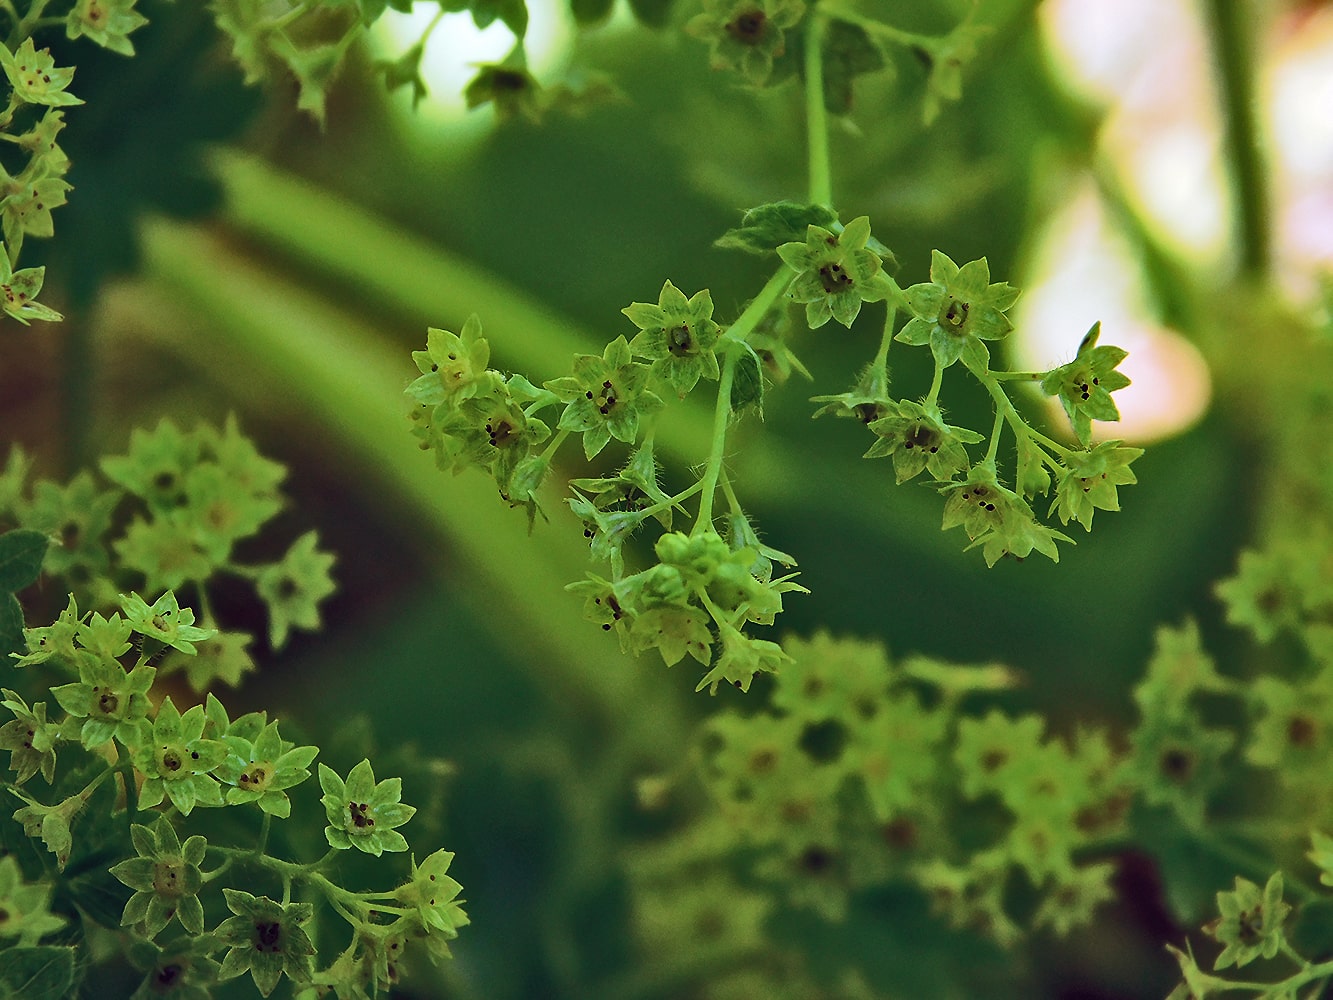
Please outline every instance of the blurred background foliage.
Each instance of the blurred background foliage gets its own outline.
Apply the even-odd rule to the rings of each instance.
[[[626,329],[621,306],[654,298],[664,278],[687,290],[709,287],[721,317],[732,316],[763,282],[768,264],[710,248],[746,207],[806,192],[802,95],[794,85],[753,93],[708,70],[704,48],[680,34],[684,2],[661,31],[626,23],[623,13],[581,35],[546,74],[553,83],[569,64],[606,73],[620,97],[536,124],[449,113],[446,93],[412,113],[375,79],[375,52],[357,47],[330,98],[326,128],[295,110],[295,85],[247,89],[201,5],[156,3],[135,40],[138,58],[78,50],[75,89],[90,102],[68,117],[73,190],[52,242],[25,251],[48,266],[48,299],[68,321],[0,336],[0,408],[7,438],[36,454],[43,472],[64,477],[102,452],[123,450],[131,427],[238,416],[264,452],[288,465],[293,530],[314,526],[338,559],[339,594],[326,605],[326,629],[268,657],[232,701],[295,719],[321,744],[362,723],[385,750],[409,742],[455,763],[442,828],[473,917],[442,980],[424,967],[402,995],[480,998],[694,997],[699,985],[630,940],[624,857],[650,848],[673,817],[639,810],[635,782],[678,766],[692,725],[719,708],[763,702],[766,688],[696,697],[693,678],[625,658],[560,588],[587,565],[580,532],[566,510],[534,532],[476,477],[444,478],[409,438],[402,394],[426,325],[455,329],[478,311],[500,365],[542,381]],[[1218,404],[1191,426],[1151,444],[1121,515],[1106,515],[1060,562],[985,565],[938,529],[939,500],[916,484],[894,489],[885,463],[862,463],[859,427],[809,419],[808,395],[843,391],[875,347],[882,314],[869,307],[852,330],[806,332],[794,346],[814,376],[770,392],[762,421],[748,421],[730,465],[767,539],[797,557],[810,596],[790,599],[781,629],[881,638],[893,652],[1012,665],[1027,681],[1005,704],[1045,712],[1060,733],[1082,720],[1124,726],[1156,625],[1196,617],[1225,670],[1246,656],[1211,595],[1260,517],[1264,437],[1252,422],[1256,396],[1225,350],[1212,354]],[[966,74],[964,96],[927,129],[920,113],[926,70],[908,54],[889,77],[857,81],[848,126],[833,135],[835,199],[845,218],[866,213],[900,260],[899,282],[923,281],[932,247],[963,261],[986,254],[993,275],[1024,287],[1038,281],[1039,242],[1078,177],[1093,177],[1133,263],[1150,315],[1208,353],[1229,342],[1219,326],[1263,328],[1293,305],[1259,282],[1272,261],[1250,258],[1243,183],[1224,188],[1224,244],[1207,253],[1182,253],[1118,183],[1102,138],[1114,101],[1076,96],[1054,56],[1044,6],[1022,0],[983,0],[974,18],[995,28]],[[1106,998],[1165,995],[1177,973],[1162,944],[1182,937],[1161,897],[1160,859],[1131,853],[1121,859],[1121,900],[1066,942],[1040,938],[1011,956],[945,926],[915,893],[859,899],[843,925],[789,915],[773,931],[804,950],[814,982],[855,964],[884,996]],[[1220,0],[1188,8],[1215,54],[1238,34],[1254,60],[1282,18],[1329,24],[1327,4],[1274,4],[1262,11]],[[683,467],[706,455],[706,414],[674,415],[659,436],[659,455]],[[921,32],[946,32],[972,5],[915,0],[894,5],[894,22]],[[898,349],[889,357],[900,393],[925,392],[929,354]],[[469,62],[462,16],[446,20],[431,44]],[[955,422],[985,427],[990,401],[954,390]],[[1069,315],[1061,362],[1096,316]],[[1200,878],[1204,898],[1230,877],[1222,864]],[[257,618],[240,594],[218,615]],[[1242,280],[1220,315],[1208,297]],[[1215,107],[1226,109],[1227,91],[1208,80]]]

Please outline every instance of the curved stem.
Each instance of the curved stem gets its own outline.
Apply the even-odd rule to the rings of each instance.
[[[934,371],[930,388],[923,405],[929,408],[935,404],[942,384],[942,378],[944,369],[936,357],[934,360]]]
[[[809,199],[812,204],[832,206],[831,175],[827,113],[824,101],[823,48],[827,22],[826,17],[816,8],[809,17],[805,39],[805,75],[809,173]]]
[[[999,441],[1006,417],[1005,409],[998,405],[996,407],[995,417],[986,455],[983,462],[994,470]]]

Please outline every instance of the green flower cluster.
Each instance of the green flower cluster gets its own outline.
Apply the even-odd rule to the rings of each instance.
[[[86,470],[63,485],[38,479],[25,497],[26,457],[16,449],[11,453],[0,490],[0,517],[12,518],[19,526],[50,536],[42,569],[64,580],[80,602],[95,609],[81,637],[84,648],[115,659],[125,651],[112,649],[135,631],[180,653],[161,662],[163,670],[185,669],[193,688],[202,691],[219,679],[234,685],[254,666],[246,650],[253,638],[247,633],[194,630],[193,609],[151,605],[134,595],[125,599],[120,580],[174,603],[173,591],[203,586],[223,573],[250,579],[269,612],[269,644],[276,649],[285,644],[292,628],[315,629],[320,625],[319,604],[332,593],[332,556],[319,550],[316,533],[306,533],[276,562],[245,564],[233,558],[237,545],[255,537],[285,505],[279,487],[286,473],[282,465],[262,457],[230,416],[221,431],[203,423],[187,433],[165,419],[153,431],[133,431],[128,454],[103,458],[100,469],[116,488],[106,489]],[[22,663],[40,662],[59,636],[35,632]],[[103,619],[102,610],[122,606],[126,616],[150,625],[141,629],[118,617]],[[69,631],[76,623],[63,618],[53,628]],[[176,631],[177,615],[185,615],[183,631]]]
[[[808,641],[788,639],[783,668],[771,680],[771,711],[719,714],[702,726],[693,750],[698,774],[715,808],[656,852],[695,865],[709,858],[720,875],[739,862],[767,891],[786,894],[786,904],[840,920],[852,893],[892,883],[912,883],[925,890],[954,923],[980,928],[1003,942],[1018,936],[1017,908],[1036,905],[1036,925],[1064,934],[1088,922],[1096,905],[1110,898],[1113,866],[1081,860],[1080,849],[1123,830],[1131,788],[1120,758],[1102,732],[1079,729],[1071,740],[1043,737],[1043,722],[1033,715],[1014,719],[994,710],[982,719],[959,716],[961,702],[1014,685],[1016,675],[1003,669],[949,665],[918,657],[894,664],[879,645],[818,635]],[[964,833],[980,810],[986,810],[986,840]]]

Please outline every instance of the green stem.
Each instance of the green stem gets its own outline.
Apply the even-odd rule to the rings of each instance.
[[[673,509],[685,500],[700,492],[704,486],[703,480],[699,480],[678,494],[636,512],[645,519],[668,509]]]
[[[1001,433],[1006,419],[1006,413],[1002,407],[997,405],[990,439],[984,463],[994,471]]]
[[[805,42],[805,76],[809,171],[809,199],[812,204],[832,207],[831,168],[827,114],[824,98],[823,65],[822,59],[827,19],[817,8],[808,18]]]
[[[713,422],[709,459],[702,481],[702,496],[693,531],[697,533],[711,530],[714,495],[723,460],[728,422],[731,414],[731,390],[736,366],[741,349],[740,344],[727,344],[728,340],[742,342],[754,331],[788,285],[791,278],[791,271],[784,265],[773,275],[727,331],[720,345],[725,352]]]
[[[264,812],[261,823],[261,828],[254,853],[262,855],[266,850],[271,824],[271,816],[268,812]]]
[[[1022,434],[1052,450],[1062,457],[1066,458],[1072,455],[1073,451],[1056,441],[1030,427],[1017,411],[1001,387],[995,376],[1003,373],[986,372],[978,373],[972,372],[985,387],[996,403],[997,412],[1003,413],[1016,434]]]
[[[1267,272],[1270,261],[1269,202],[1259,145],[1253,67],[1249,42],[1255,37],[1252,4],[1234,0],[1208,0],[1205,6],[1207,24],[1211,37],[1221,98],[1226,144],[1238,220],[1243,273],[1260,278]]]
[[[859,26],[870,35],[898,45],[929,48],[939,41],[937,38],[904,31],[893,26],[842,7],[827,8],[828,15]]]
[[[740,350],[739,346],[733,346],[727,351],[720,376],[710,452],[705,474],[701,481],[702,495],[692,534],[697,534],[712,530],[712,512],[715,492],[722,465],[727,429],[731,413],[730,398],[735,368]]]
[[[998,381],[1012,381],[1016,380],[1035,381],[1040,381],[1048,373],[1044,372],[1029,372],[997,371],[991,370],[988,374]]]
[[[555,453],[571,433],[569,430],[561,429],[556,434],[548,445],[543,451],[540,456],[540,460],[547,461],[551,460]]]
[[[923,403],[924,406],[928,408],[935,405],[942,383],[944,368],[936,357],[934,360],[934,371],[931,384],[930,389]]]

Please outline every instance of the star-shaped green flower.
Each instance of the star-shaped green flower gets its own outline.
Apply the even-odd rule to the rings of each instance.
[[[321,764],[319,768],[319,780],[324,793],[320,801],[325,805],[328,824],[325,829],[326,838],[332,847],[342,849],[353,847],[378,857],[385,851],[396,852],[408,850],[407,841],[395,828],[407,822],[416,813],[416,808],[401,802],[401,778],[396,777],[376,782],[369,759],[364,759],[353,767],[345,783],[331,768]]]
[[[412,351],[412,357],[421,374],[405,391],[409,396],[423,404],[436,405],[447,400],[460,401],[474,395],[489,364],[489,343],[481,335],[482,329],[479,317],[474,314],[467,320],[459,334],[428,327],[426,351]]]
[[[720,371],[714,348],[720,336],[720,327],[711,319],[713,308],[710,292],[705,288],[689,298],[668,280],[660,292],[658,304],[635,302],[621,311],[641,330],[629,343],[632,354],[652,360],[652,371],[683,399],[701,378],[718,379]]]
[[[1075,518],[1090,532],[1095,509],[1119,511],[1117,486],[1137,483],[1136,475],[1129,467],[1132,462],[1143,454],[1143,449],[1123,447],[1119,441],[1101,442],[1088,452],[1072,454],[1066,461],[1066,470],[1060,477],[1051,512],[1058,512],[1061,522],[1067,524]]]
[[[628,343],[622,335],[607,345],[602,356],[580,355],[575,358],[572,375],[546,383],[546,388],[567,404],[557,424],[560,429],[582,432],[585,455],[589,460],[601,451],[611,438],[632,444],[638,435],[640,419],[661,409],[664,404],[660,398],[646,388],[650,367],[633,361]]]
[[[51,692],[63,709],[72,716],[85,719],[80,732],[80,741],[88,749],[99,746],[114,737],[130,747],[137,746],[140,740],[139,724],[146,716],[149,705],[147,694],[156,675],[156,668],[146,664],[137,666],[128,673],[115,661],[84,654],[79,657],[79,682],[53,687]]]
[[[1262,892],[1256,884],[1240,877],[1235,878],[1235,891],[1217,893],[1217,900],[1221,917],[1205,927],[1205,931],[1225,946],[1213,965],[1216,971],[1234,965],[1240,967],[1259,957],[1273,958],[1285,942],[1284,921],[1292,906],[1282,901],[1283,881],[1281,872],[1276,872],[1268,880]]]
[[[1120,419],[1119,411],[1109,393],[1130,385],[1130,379],[1115,369],[1127,356],[1126,350],[1112,346],[1097,346],[1101,323],[1096,323],[1081,342],[1075,361],[1050,371],[1041,380],[1041,389],[1048,395],[1058,395],[1078,439],[1086,447],[1091,440],[1091,420],[1116,421]]]
[[[722,647],[715,664],[698,683],[695,690],[700,692],[706,687],[715,695],[719,684],[728,683],[747,693],[756,673],[775,673],[782,665],[791,659],[778,644],[771,641],[755,639],[729,625],[719,624],[719,635]]]
[[[11,54],[7,47],[0,46],[0,64],[9,80],[15,96],[25,103],[55,107],[83,104],[84,102],[66,91],[74,74],[74,68],[57,69],[48,49],[36,50],[30,36]]]
[[[863,303],[881,300],[885,293],[874,280],[881,273],[882,261],[878,254],[866,247],[871,235],[869,217],[861,216],[853,220],[837,235],[817,225],[809,225],[805,243],[791,242],[778,247],[777,251],[782,260],[797,273],[788,290],[790,299],[806,304],[807,325],[812,329],[822,327],[832,318],[848,328],[858,315]]]
[[[228,918],[213,932],[219,942],[230,947],[223,959],[219,976],[224,980],[250,972],[257,989],[263,997],[269,996],[285,973],[295,984],[305,984],[312,976],[312,957],[316,950],[303,926],[313,918],[313,903],[279,903],[267,897],[256,897],[243,891],[224,887],[225,901],[234,916]]]
[[[16,857],[10,853],[0,858],[0,909],[6,916],[0,931],[6,941],[16,937],[20,947],[35,946],[41,938],[63,928],[67,919],[49,912],[50,897],[54,890],[53,884],[45,880],[29,884],[25,883]]]
[[[134,764],[146,777],[139,794],[139,807],[150,808],[159,804],[165,795],[183,815],[189,815],[195,805],[223,806],[223,799],[218,782],[209,774],[227,758],[228,746],[221,741],[202,738],[205,722],[204,708],[199,705],[192,706],[182,717],[169,696],[161,702],[150,735],[135,749]]]
[[[910,286],[904,293],[914,316],[896,336],[896,340],[915,345],[929,344],[938,365],[946,368],[962,357],[969,366],[985,372],[989,363],[989,354],[983,341],[1001,339],[1013,328],[1005,313],[1017,299],[1020,291],[1005,283],[991,284],[987,258],[971,261],[960,268],[946,255],[936,249],[932,254],[931,281]]]
[[[196,627],[194,611],[190,607],[181,608],[173,591],[169,590],[164,593],[150,606],[134,591],[128,596],[121,594],[120,598],[125,617],[134,631],[188,654],[195,654],[194,642],[210,638],[216,634],[216,629]]]
[[[133,56],[135,51],[128,35],[149,21],[134,9],[137,0],[77,0],[67,15],[65,21],[67,38],[74,39],[86,36],[101,46],[126,56]]]
[[[35,301],[44,283],[45,267],[28,268],[13,271],[8,250],[0,243],[0,310],[27,326],[34,319],[49,322],[58,322],[64,318],[60,313]]]
[[[909,400],[893,402],[893,410],[868,425],[878,439],[865,454],[866,458],[892,456],[898,484],[910,480],[926,469],[939,481],[946,482],[970,466],[964,444],[982,442],[983,435],[965,428],[948,425],[935,405],[928,406]]]
[[[786,51],[785,30],[794,27],[805,13],[805,4],[800,0],[704,0],[704,11],[694,16],[686,25],[687,33],[709,44],[711,65],[718,70],[737,69],[753,86],[762,86],[771,74],[774,60]]]
[[[152,827],[136,824],[131,827],[132,840],[138,856],[121,862],[111,868],[110,873],[135,891],[126,904],[121,920],[122,927],[142,923],[144,932],[150,938],[155,937],[175,916],[188,933],[198,935],[203,932],[204,913],[198,894],[203,884],[200,868],[206,852],[206,839],[200,835],[191,836],[182,845],[172,824],[161,817]]]
[[[335,560],[332,554],[317,550],[318,532],[311,531],[299,538],[278,563],[263,568],[256,577],[255,584],[257,592],[267,605],[270,617],[270,642],[275,650],[284,646],[291,627],[312,630],[320,627],[319,602],[333,593],[336,588],[329,574]]]
[[[991,466],[980,462],[964,481],[943,485],[939,491],[946,496],[942,530],[961,525],[973,541],[967,548],[981,546],[988,566],[992,566],[1005,554],[1020,559],[1025,558],[1035,549],[1058,563],[1057,540],[1073,543],[1071,538],[1039,523],[1029,505],[1019,496],[999,483]]]
[[[812,397],[809,402],[824,404],[811,415],[813,419],[826,414],[856,419],[868,425],[881,418],[896,412],[897,401],[889,395],[889,374],[883,362],[873,362],[862,370],[855,385],[847,392],[838,394]]]
[[[4,698],[0,705],[14,714],[14,718],[0,727],[0,750],[10,751],[10,769],[16,772],[15,784],[22,784],[39,771],[49,785],[54,779],[56,760],[55,746],[61,741],[58,725],[48,722],[46,702],[37,702],[30,708],[18,693],[6,688],[0,691]]]
[[[249,715],[222,726],[227,717],[219,702],[210,697],[206,712],[215,732],[221,728],[224,733],[221,738],[228,748],[228,756],[214,771],[219,780],[230,786],[225,798],[229,805],[255,801],[265,813],[284,819],[290,815],[291,804],[285,790],[300,784],[310,776],[308,768],[320,751],[315,746],[298,747],[279,737],[277,721],[265,724],[262,716]]]
[[[462,908],[463,900],[457,898],[462,890],[461,884],[446,873],[455,857],[451,851],[439,850],[432,854],[418,867],[413,859],[410,880],[399,887],[395,893],[397,900],[405,906],[414,909],[417,917],[428,934],[437,934],[447,940],[457,937],[459,928],[468,924],[470,920]]]

